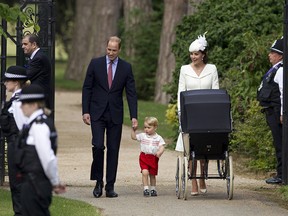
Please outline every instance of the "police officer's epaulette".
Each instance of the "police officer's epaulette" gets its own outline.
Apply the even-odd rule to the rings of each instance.
[[[47,116],[45,115],[41,115],[37,117],[36,116],[35,123],[38,124],[43,124],[47,118]]]
[[[20,96],[20,93],[15,93],[14,98],[15,96],[15,100],[18,100]]]

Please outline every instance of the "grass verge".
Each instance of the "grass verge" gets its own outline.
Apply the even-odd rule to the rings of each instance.
[[[53,196],[52,205],[51,203],[50,209],[51,215],[72,216],[99,216],[101,215],[99,210],[91,205],[85,202],[68,199],[57,196]],[[0,189],[1,204],[0,207],[0,215],[3,216],[9,216],[13,215],[12,204],[10,192],[11,191],[1,188]]]

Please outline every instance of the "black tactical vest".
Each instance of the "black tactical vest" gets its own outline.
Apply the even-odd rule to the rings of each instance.
[[[57,148],[57,134],[56,129],[51,119],[46,116],[45,114],[39,116],[28,125],[23,126],[23,128],[20,132],[19,134],[16,152],[15,157],[15,161],[16,163],[21,169],[24,173],[43,173],[44,171],[37,153],[35,146],[27,145],[26,141],[29,133],[30,128],[34,122],[37,124],[43,124],[43,123],[47,124],[50,130],[50,134],[51,146],[56,156]]]
[[[9,100],[10,101],[5,102],[4,106],[1,112],[0,119],[1,131],[2,129],[3,135],[7,138],[8,138],[12,135],[16,135],[20,132],[19,131],[14,118],[13,113],[10,113],[8,110],[11,106],[13,102],[13,101],[17,99],[17,97],[14,97]]]
[[[257,92],[257,99],[262,107],[270,107],[281,106],[281,104],[279,86],[274,80],[275,75],[278,69],[283,66],[281,62],[280,64],[276,65],[268,75],[263,77],[261,85]]]

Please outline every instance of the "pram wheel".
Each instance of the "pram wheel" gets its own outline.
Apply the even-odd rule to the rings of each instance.
[[[185,200],[187,199],[187,195],[188,191],[187,192],[188,178],[188,158],[186,157],[184,157],[183,166],[182,184],[183,192],[183,199]]]
[[[226,177],[227,189],[228,200],[231,200],[233,197],[234,180],[233,165],[233,161],[232,156],[230,156],[226,158],[226,169],[227,173]]]
[[[182,189],[182,180],[183,166],[182,157],[180,156],[177,157],[176,172],[175,178],[176,182],[176,195],[178,199],[180,199],[182,195],[183,190]]]

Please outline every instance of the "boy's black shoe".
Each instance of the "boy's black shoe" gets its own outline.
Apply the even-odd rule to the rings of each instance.
[[[157,196],[157,191],[155,190],[151,190],[151,196]]]
[[[145,197],[150,196],[150,193],[148,189],[145,189],[143,192],[143,194]]]

